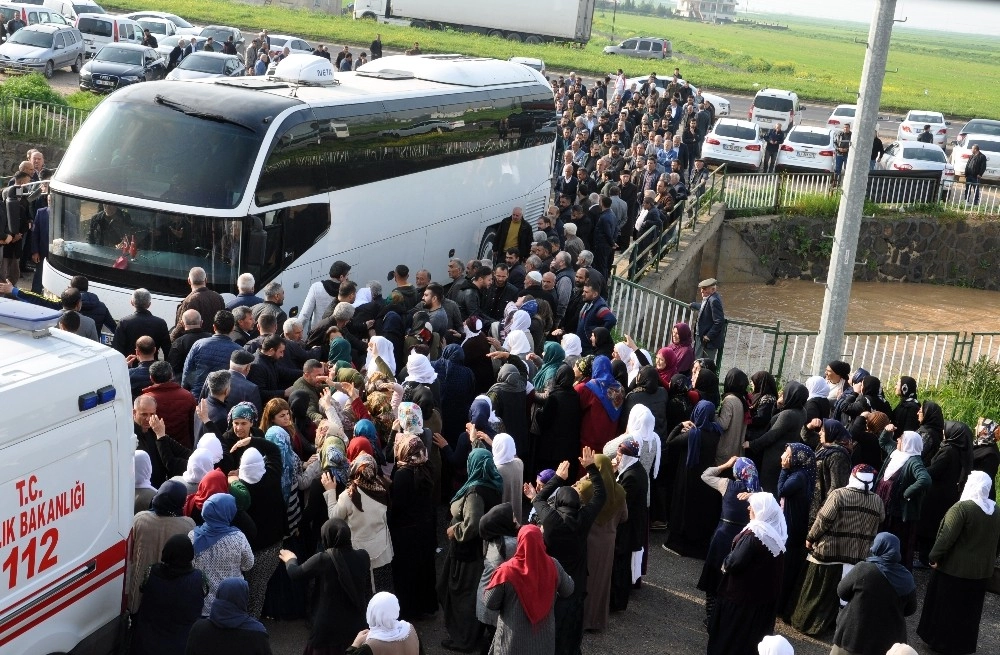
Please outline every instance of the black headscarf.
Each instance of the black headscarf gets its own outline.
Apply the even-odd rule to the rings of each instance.
[[[700,358],[696,360],[702,370],[706,369],[710,370],[714,373],[718,374],[717,366],[715,360],[710,358]]]
[[[351,530],[346,522],[340,519],[328,519],[321,528],[321,542],[326,554],[330,557],[334,565],[339,583],[351,604],[361,611],[365,611],[367,607],[367,600],[365,591],[358,586],[352,574],[350,565],[344,555],[344,551],[353,551]]]
[[[594,338],[594,349],[592,354],[595,356],[602,355],[611,358],[613,350],[614,344],[610,331],[603,327],[597,327],[592,330]]]
[[[867,375],[861,380],[862,388],[861,394],[866,398],[869,409],[876,411],[880,411],[890,416],[892,415],[892,410],[885,398],[882,389],[880,379],[872,375]]]
[[[802,409],[808,399],[808,390],[802,383],[793,380],[787,383],[783,390],[783,400],[782,407],[785,409]]]
[[[572,365],[562,364],[554,375],[551,388],[556,389],[571,390],[574,388],[575,378]]]
[[[632,384],[629,388],[629,392],[638,391],[642,391],[651,395],[656,393],[658,389],[662,387],[659,376],[654,366],[648,365],[641,367]]]
[[[289,408],[297,431],[304,441],[312,437],[315,431],[315,426],[308,416],[308,410],[310,398],[309,393],[304,390],[300,389],[291,393],[288,399]]]
[[[751,378],[754,390],[751,396],[751,404],[754,405],[759,402],[762,398],[769,396],[776,400],[778,396],[778,390],[776,381],[772,374],[767,371],[762,370],[755,373]]]
[[[619,359],[611,359],[611,369],[612,375],[615,379],[622,387],[624,389],[628,387],[628,372],[626,364]]]
[[[548,499],[548,505],[555,511],[546,518],[551,519],[555,515],[559,517],[564,527],[575,532],[578,524],[578,518],[580,507],[580,500],[578,492],[572,486],[560,486]],[[545,524],[548,520],[542,524],[546,532],[550,531]]]
[[[735,396],[740,400],[743,407],[744,415],[744,423],[749,425],[750,419],[750,405],[748,393],[749,380],[746,374],[741,370],[737,368],[732,368],[727,373],[723,385],[723,393],[726,395],[731,395]]]
[[[714,371],[706,367],[702,367],[698,372],[694,388],[700,395],[702,400],[707,400],[717,407],[721,404],[721,400],[719,390],[719,382],[718,377]]]
[[[902,401],[904,402],[908,401],[917,402],[917,384],[914,378],[907,376],[901,376],[900,381],[900,393]]]
[[[865,561],[875,564],[883,575],[892,586],[899,597],[905,596],[914,591],[916,587],[912,574],[901,563],[900,542],[896,536],[890,533],[883,532],[876,535],[871,548],[869,557]]]
[[[151,509],[159,516],[183,516],[183,509],[188,493],[187,486],[183,483],[176,480],[167,480],[159,488],[151,503]]]
[[[479,535],[484,542],[497,540],[501,556],[506,560],[511,554],[506,553],[505,541],[504,537],[517,537],[519,529],[513,518],[513,510],[510,501],[495,506],[480,518],[479,529]]]
[[[177,534],[169,538],[164,545],[161,554],[161,559],[159,563],[153,565],[152,572],[160,577],[170,580],[181,577],[193,571],[194,548],[191,539],[185,534]]]
[[[671,398],[678,397],[682,397],[686,398],[690,387],[688,377],[679,373],[672,376],[670,381],[670,385],[668,389],[668,394]]]

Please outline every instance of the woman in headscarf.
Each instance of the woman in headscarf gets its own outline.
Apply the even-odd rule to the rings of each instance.
[[[982,471],[973,471],[968,477],[959,500],[946,513],[941,523],[937,538],[930,553],[931,571],[917,633],[934,651],[948,655],[963,655],[976,653],[987,584],[994,573],[994,562],[1000,537],[1000,514],[996,510],[996,503],[988,497],[992,480]]]
[[[884,454],[879,444],[879,437],[886,426],[891,422],[888,416],[881,412],[868,412],[850,421],[849,432],[853,440],[852,455],[852,464],[856,465],[862,463],[867,464],[879,471],[884,461]]]
[[[722,431],[721,425],[716,422],[715,406],[709,401],[703,400],[698,402],[692,413],[691,420],[676,426],[666,440],[667,450],[676,452],[672,460],[676,462],[671,493],[671,503],[669,515],[670,532],[663,547],[685,557],[704,558],[721,513],[721,497],[704,484],[701,476],[705,470],[715,465],[715,457]]]
[[[560,344],[565,353],[565,363],[571,366],[582,356],[582,343],[578,335],[571,333],[567,333],[562,336]]]
[[[575,387],[580,399],[581,422],[580,441],[581,445],[591,448],[598,452],[602,451],[605,444],[617,435],[619,420],[625,397],[625,390],[614,378],[611,372],[611,363],[608,357],[601,355],[594,358],[590,380],[585,383],[577,383]]]
[[[476,606],[477,618],[486,627],[484,645],[481,652],[487,653],[496,630],[498,611],[487,608],[483,601],[485,591],[492,578],[493,573],[499,565],[513,557],[517,546],[517,534],[520,526],[514,519],[512,507],[509,502],[497,504],[480,519],[479,532],[485,548],[483,572],[476,597]]]
[[[868,557],[853,567],[844,577],[837,587],[838,596],[848,604],[838,612],[831,655],[882,655],[896,642],[907,643],[906,617],[912,615],[917,609],[916,585],[912,575],[900,562],[900,546],[898,538],[891,533],[883,532],[876,535]]]
[[[188,495],[195,493],[202,478],[210,471],[214,469],[214,464],[212,455],[208,450],[202,449],[195,449],[188,458],[186,470],[182,475],[176,476],[169,479],[185,484]]]
[[[750,379],[752,391],[749,397],[750,422],[747,428],[746,440],[751,441],[768,431],[773,415],[777,411],[778,393],[777,385],[773,376],[767,371],[762,370],[753,374]]]
[[[486,607],[499,612],[497,628],[490,650],[492,655],[513,655],[536,652],[555,652],[555,628],[554,605],[556,596],[567,597],[573,593],[574,582],[557,561],[547,554],[541,532],[537,526],[525,525],[518,532],[517,548],[513,558],[501,564],[495,571],[485,591],[484,600]]]
[[[140,587],[144,594],[137,613],[132,619],[131,650],[132,655],[172,655],[183,652],[192,626],[202,614],[202,604],[206,589],[202,572],[192,566],[193,552],[190,540],[184,535],[177,534],[169,538],[163,546],[159,562],[153,564],[144,572]]]
[[[271,655],[269,637],[266,629],[249,611],[250,587],[245,579],[233,577],[225,580],[220,584],[208,618],[201,619],[195,623],[190,632],[185,655]]]
[[[401,608],[401,615],[407,619],[415,619],[436,612],[438,606],[435,590],[435,550],[437,546],[434,486],[434,478],[429,463],[427,450],[421,438],[410,433],[398,436],[395,443],[395,465],[390,492],[392,510],[389,515],[389,530],[393,544],[393,581]]]
[[[225,475],[220,470],[216,469],[206,474],[195,493],[187,496],[184,506],[183,514],[192,518],[197,526],[204,522],[202,515],[202,509],[207,499],[219,493],[229,493],[229,483]]]
[[[344,655],[357,632],[365,627],[365,610],[372,593],[368,552],[353,547],[351,528],[341,519],[330,519],[322,526],[320,534],[322,550],[300,565],[293,551],[282,550],[280,554],[291,580],[317,580],[317,585],[312,595],[310,631],[303,655]]]
[[[714,407],[718,407],[721,403],[721,399],[719,389],[719,380],[717,374],[712,370],[706,367],[696,368],[692,375],[692,388],[698,394],[699,400],[706,400],[712,403]]]
[[[394,552],[387,519],[390,497],[387,485],[373,457],[367,454],[361,454],[351,463],[347,489],[338,498],[329,491],[324,493],[330,518],[344,520],[350,526],[354,547],[368,552],[375,589],[379,591],[389,591],[393,590],[392,563]]]
[[[917,554],[919,562],[926,567],[928,560],[928,554],[935,541],[941,521],[948,510],[959,498],[961,485],[964,479],[967,461],[971,470],[972,450],[972,439],[971,430],[964,423],[947,421],[945,425],[944,438],[939,448],[925,469],[933,481],[924,498],[920,521],[917,530]]]
[[[440,406],[441,391],[438,375],[427,356],[413,351],[408,357],[405,371],[406,375],[402,383],[404,400],[411,400],[413,390],[421,385],[427,388],[432,392],[435,406]]]
[[[301,516],[301,504],[299,500],[299,485],[302,473],[302,464],[291,445],[288,432],[282,427],[278,425],[272,425],[266,429],[265,439],[278,447],[281,453],[282,464],[281,477],[281,487],[282,495],[287,507],[287,528],[290,533],[296,533]]]
[[[831,413],[831,406],[828,398],[829,384],[822,376],[810,376],[805,383],[808,393],[808,397],[804,407],[805,421],[801,434],[801,440],[815,450],[819,447],[819,432],[823,420],[829,418]]]
[[[866,374],[858,381],[853,384],[854,390],[858,395],[854,402],[847,406],[845,413],[852,417],[857,416],[866,411],[879,411],[891,416],[894,411],[885,399],[881,384],[880,379],[870,374]]]
[[[371,442],[366,436],[355,436],[349,441],[347,449],[347,457],[349,463],[353,462],[359,455],[366,454],[374,457],[375,452]]]
[[[200,615],[207,616],[210,612],[219,584],[224,580],[231,577],[239,577],[254,566],[255,560],[250,544],[245,535],[232,524],[237,512],[236,500],[229,493],[219,493],[207,498],[202,509],[203,523],[187,535],[193,544],[195,566],[204,573],[208,592],[204,599],[204,605]]]
[[[331,329],[332,334],[330,339],[327,360],[330,364],[334,364],[340,361],[351,362],[351,346],[349,341],[342,336],[339,329],[335,331]]]
[[[748,433],[748,443],[744,444],[757,465],[762,487],[765,491],[775,494],[781,469],[781,458],[789,442],[799,442],[805,415],[803,409],[809,393],[802,384],[796,381],[789,381],[782,392],[781,410],[773,417],[768,431],[755,438]]]
[[[524,463],[518,458],[515,442],[509,434],[499,433],[493,438],[492,449],[494,463],[503,480],[502,502],[511,503],[515,521],[523,524],[522,503],[522,486],[524,482]]]
[[[918,418],[920,425],[916,432],[921,436],[923,443],[922,457],[925,465],[929,465],[944,439],[945,422],[942,410],[938,404],[929,400],[922,403],[918,412]],[[880,435],[881,431],[876,436]]]
[[[594,463],[600,474],[608,498],[590,529],[587,539],[587,558],[588,574],[584,607],[583,630],[604,630],[608,628],[612,572],[618,527],[628,519],[625,489],[616,481],[613,460],[602,454],[594,456]],[[581,502],[586,504],[593,498],[594,490],[593,485],[587,477],[576,483]]]
[[[769,492],[752,493],[748,499],[750,520],[733,542],[731,550],[723,562],[721,580],[718,588],[716,605],[709,619],[707,655],[756,655],[756,645],[767,635],[774,633],[787,532],[781,508]]]
[[[507,362],[500,369],[497,381],[490,389],[487,394],[491,401],[494,412],[503,423],[504,431],[513,437],[517,446],[518,452],[530,453],[529,440],[530,429],[527,418],[527,396],[525,378],[526,370],[521,362],[511,364],[512,358],[507,358]]]
[[[393,311],[391,306],[387,304],[385,313],[382,317],[379,335],[389,340],[393,347],[393,355],[396,369],[392,377],[398,376],[400,364],[406,359],[405,341],[406,333],[404,321],[402,317],[406,312],[400,308],[401,312]],[[367,373],[371,374],[370,369]]]
[[[676,366],[676,355],[669,347],[665,347],[656,352],[655,367],[661,386],[665,389],[669,389],[671,378],[678,372]]]
[[[744,372],[737,368],[733,368],[727,372],[723,386],[723,397],[719,412],[718,422],[722,428],[722,432],[715,457],[714,464],[719,465],[733,457],[742,455],[747,429],[750,422],[750,400],[748,394],[749,380]]]
[[[493,411],[492,402],[488,396],[480,395],[475,398],[470,406],[465,430],[459,437],[453,448],[446,440],[435,438],[434,442],[440,452],[443,463],[447,462],[453,472],[448,487],[448,494],[465,482],[467,459],[472,449],[477,447],[490,448],[492,444],[492,439],[496,436],[498,428],[502,428],[502,423]]]
[[[627,519],[620,523],[617,528],[609,601],[610,611],[622,611],[627,609],[631,589],[640,581],[643,554],[648,543],[648,510],[649,474],[640,461],[641,443],[635,438],[628,438],[619,444],[613,466],[617,473],[616,480],[625,492]]]
[[[241,448],[238,453],[231,452],[237,443],[252,437],[264,441],[264,433],[257,427],[258,419],[258,412],[255,406],[246,400],[232,407],[227,416],[228,429],[219,436],[223,452],[221,460],[217,463],[217,467],[227,474],[239,469]]]
[[[757,470],[751,459],[740,457],[732,457],[721,466],[708,468],[700,475],[703,482],[720,493],[722,497],[722,508],[719,522],[712,537],[697,586],[701,590],[706,593],[706,617],[703,624],[707,626],[716,604],[716,595],[722,576],[722,564],[730,552],[733,541],[748,523],[749,495],[761,491]]]
[[[655,368],[649,364],[641,367],[628,389],[619,419],[619,430],[625,431],[632,408],[640,405],[645,406],[652,413],[655,422],[654,429],[657,435],[666,435],[668,395],[666,388],[661,385]]]
[[[466,423],[467,408],[475,397],[475,377],[473,371],[464,365],[465,355],[460,345],[450,344],[444,348],[441,357],[432,364],[441,388],[441,406],[442,426],[441,433],[449,443],[455,443]]]
[[[902,375],[895,391],[900,398],[899,404],[894,408],[891,416],[892,422],[899,429],[905,431],[917,431],[921,423],[918,416],[921,405],[917,396],[917,384],[914,378],[907,376]]]
[[[493,461],[491,452],[485,449],[472,449],[467,461],[467,480],[452,499],[449,510],[451,518],[447,529],[448,551],[437,585],[437,595],[444,612],[444,623],[449,636],[441,643],[446,649],[471,651],[476,648],[481,637],[483,628],[476,618],[475,597],[483,570],[483,547],[479,532],[479,524],[484,515],[500,502],[503,486],[503,481]]]
[[[520,350],[524,345],[528,345],[525,353],[534,351],[534,341],[530,331],[531,327],[531,317],[529,313],[523,309],[517,309],[513,313],[509,322],[504,327],[500,334],[500,338],[502,342],[502,349],[511,352],[511,348],[515,347]],[[511,340],[511,336],[518,334],[516,347],[514,341]],[[524,338],[522,342],[520,336]]]
[[[136,450],[134,456],[135,495],[134,502],[134,514],[137,514],[150,508],[150,504],[157,491],[156,487],[151,484],[152,466],[149,454],[142,450]]]
[[[813,450],[806,444],[799,442],[788,443],[780,461],[782,469],[778,482],[777,497],[783,509],[788,536],[785,557],[785,565],[781,593],[779,597],[779,615],[788,623],[798,597],[800,577],[806,556],[805,540],[809,527],[809,511],[816,484],[816,459]]]
[[[374,595],[368,605],[366,615],[368,629],[360,631],[352,644],[346,651],[347,655],[418,655],[424,651],[414,626],[408,622],[400,619],[400,603],[392,593],[380,592]]]
[[[166,480],[152,499],[150,510],[136,514],[133,523],[129,560],[130,569],[128,589],[129,610],[133,613],[137,612],[142,597],[141,586],[147,568],[160,560],[164,546],[169,538],[175,535],[185,536],[196,526],[189,517],[183,516],[183,508],[187,493],[186,487],[183,483],[173,480]]]
[[[370,419],[375,425],[381,442],[385,442],[390,434],[395,417],[392,402],[394,392],[397,386],[395,379],[381,372],[377,372],[369,376],[365,386],[365,406],[369,413]],[[402,393],[400,388],[400,398]]]
[[[835,627],[840,605],[837,588],[844,575],[867,556],[870,545],[884,516],[884,504],[874,491],[875,469],[862,463],[852,470],[847,485],[831,491],[819,511],[806,537],[806,547],[809,552],[802,588],[792,618],[792,625],[805,635],[816,636],[826,633]]]
[[[815,487],[810,507],[808,523],[812,524],[831,491],[845,486],[848,482],[852,467],[851,449],[853,444],[853,439],[843,424],[833,419],[824,419],[821,424],[818,447],[815,452],[817,469]]]
[[[574,374],[571,366],[564,364],[558,368],[545,392],[536,392],[534,396],[535,410],[532,418],[531,433],[534,446],[534,467],[538,470],[549,468],[554,469],[563,461],[571,462],[571,471],[575,471],[575,458],[580,451],[580,438],[581,420],[579,395],[574,387]]]
[[[1000,450],[997,446],[996,440],[1000,435],[1000,429],[992,419],[980,417],[976,429],[976,435],[973,450],[973,469],[985,472],[991,481],[995,479],[1000,468]],[[995,486],[991,484],[989,495],[990,500],[996,500]]]
[[[691,328],[687,323],[679,322],[674,325],[671,331],[671,343],[666,347],[674,354],[674,366],[677,372],[684,375],[689,376],[695,360],[695,353],[693,347],[693,340]]]
[[[889,424],[879,438],[880,445],[888,456],[876,479],[876,491],[885,504],[886,516],[880,530],[894,534],[899,540],[903,565],[911,571],[916,542],[916,533],[922,512],[923,499],[932,483],[921,458],[923,441],[917,432],[904,432],[899,438],[894,438],[895,432]]]
[[[562,346],[552,340],[545,343],[543,350],[543,356],[540,367],[532,380],[533,385],[537,391],[545,391],[566,358],[566,354]]]
[[[369,339],[365,369],[366,373],[366,378],[370,379],[375,373],[379,372],[394,378],[396,374],[396,361],[394,347],[390,340],[382,336],[374,336]]]
[[[592,348],[591,353],[596,357],[601,355],[610,359],[612,355],[614,344],[610,331],[603,327],[597,327],[592,330],[590,338]]]
[[[483,333],[483,322],[475,316],[471,316],[463,323],[463,330],[465,337],[461,344],[465,357],[465,364],[473,373],[475,377],[475,384],[474,391],[478,394],[484,393],[491,385],[495,379],[495,375],[492,362],[487,356],[492,347],[486,334]]]

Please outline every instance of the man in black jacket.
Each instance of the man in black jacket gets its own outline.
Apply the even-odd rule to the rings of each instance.
[[[247,379],[258,387],[261,397],[261,401],[265,403],[273,398],[286,398],[289,392],[289,386],[294,379],[287,385],[282,382],[282,374],[278,363],[283,359],[285,347],[284,340],[279,335],[271,335],[265,339],[257,352],[251,365]]]
[[[166,321],[152,314],[149,310],[151,303],[151,296],[148,290],[140,288],[133,292],[131,303],[135,309],[134,313],[122,318],[116,328],[112,343],[112,347],[127,357],[133,353],[137,339],[144,335],[151,336],[156,343],[157,347],[165,357],[170,354],[171,344]]]
[[[965,202],[969,200],[970,191],[973,191],[974,198],[972,204],[979,204],[980,196],[980,183],[982,175],[986,173],[988,161],[986,157],[980,150],[979,145],[973,145],[971,154],[966,164],[965,179],[966,177],[964,197]]]
[[[167,435],[164,420],[156,415],[157,402],[151,395],[141,395],[133,402],[133,414],[134,430],[137,440],[137,450],[144,450],[149,456],[152,466],[151,484],[157,488],[170,477],[183,474],[186,469],[187,461],[192,451],[188,449]]]
[[[494,246],[494,261],[499,261],[506,249],[512,247],[516,247],[522,261],[529,256],[532,240],[532,230],[530,225],[524,220],[523,209],[519,207],[514,207],[511,216],[502,220],[496,234]]]

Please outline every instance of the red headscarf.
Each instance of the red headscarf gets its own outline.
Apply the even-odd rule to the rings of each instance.
[[[676,357],[673,351],[668,347],[664,347],[657,352],[657,356],[663,359],[665,363],[665,368],[661,369],[656,367],[657,374],[664,389],[669,389],[671,378],[678,372],[676,366]]]
[[[346,453],[349,462],[353,462],[360,454],[365,453],[374,457],[374,452],[370,440],[364,436],[356,436],[349,441]]]
[[[679,343],[675,344],[672,341],[667,347],[675,356],[675,367],[678,372],[685,373],[689,372],[693,365],[695,358],[695,354],[692,343],[692,334],[690,326],[682,321],[672,326],[678,331]]]
[[[534,525],[525,525],[519,530],[516,551],[513,558],[501,564],[494,572],[487,589],[493,588],[505,582],[510,582],[516,592],[527,617],[533,625],[539,623],[552,610],[558,578],[555,565],[546,551],[540,529]]]
[[[198,486],[196,493],[187,496],[183,511],[184,515],[190,517],[194,508],[201,510],[206,500],[213,495],[220,493],[228,493],[229,489],[229,484],[225,474],[219,469],[213,469],[203,477]]]

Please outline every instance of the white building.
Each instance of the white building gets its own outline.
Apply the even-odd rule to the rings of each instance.
[[[722,20],[734,20],[736,16],[736,10],[737,0],[676,0],[676,13],[682,17],[709,22],[716,22]]]

